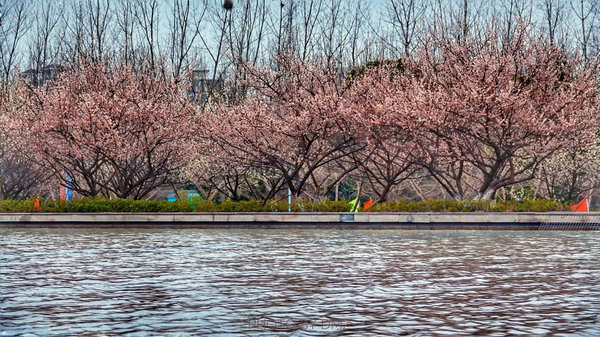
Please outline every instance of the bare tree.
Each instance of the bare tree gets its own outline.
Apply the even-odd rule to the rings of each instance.
[[[178,77],[183,70],[188,70],[186,66],[193,62],[190,58],[190,51],[194,45],[201,31],[201,26],[207,9],[207,5],[205,1],[200,2],[187,0],[174,0],[172,4],[171,15],[169,22],[169,37],[168,35],[169,56],[174,76]]]
[[[320,49],[319,53],[329,61],[337,59],[341,61],[345,44],[349,33],[344,29],[344,25],[347,24],[347,19],[349,16],[349,9],[346,2],[339,0],[330,0],[327,4],[325,10],[325,16],[321,23],[321,27],[320,27],[322,34],[319,40]]]
[[[69,16],[65,16],[64,23],[66,27],[65,49],[66,53],[64,56],[67,62],[77,63],[80,57],[84,57],[97,62],[107,62],[112,58],[113,54],[114,30],[113,13],[110,6],[111,1],[93,0],[79,1],[73,0],[71,3]]]
[[[233,53],[240,59],[253,65],[257,64],[261,55],[264,37],[264,26],[266,17],[268,13],[265,0],[246,0],[239,2],[239,11],[234,12],[234,18],[230,26],[229,37],[229,41]]]
[[[416,0],[388,0],[387,7],[390,16],[389,21],[395,34],[399,36],[403,55],[409,56],[414,44],[415,35],[419,32],[423,17],[427,9],[428,4],[424,1]]]
[[[21,52],[19,45],[30,25],[30,17],[26,16],[30,13],[30,7],[28,2],[22,1],[15,0],[5,2],[2,8],[2,13],[0,17],[1,24],[0,27],[0,53],[1,83],[4,88],[10,80],[16,65],[20,62]]]
[[[212,83],[218,82],[220,87],[223,99],[234,100],[242,99],[246,92],[245,87],[241,81],[245,78],[243,64],[256,65],[267,60],[265,49],[267,34],[267,26],[270,20],[269,11],[266,0],[240,0],[229,10],[224,9],[219,1],[213,2],[209,9],[209,21],[214,33],[199,35],[208,56],[208,60],[212,73]]]
[[[135,54],[134,33],[136,29],[135,10],[135,3],[128,1],[123,1],[117,4],[119,5],[114,10],[114,14],[119,28],[115,34],[119,47],[121,56],[114,55],[122,60],[123,63],[128,65],[135,62]]]
[[[368,15],[370,7],[359,2],[354,9],[351,24],[346,28],[349,32],[349,44],[347,54],[349,65],[354,67],[361,63],[366,51],[366,47],[368,39],[366,35],[366,32],[370,24],[371,17]]]
[[[294,34],[295,18],[297,10],[297,4],[295,0],[289,0],[287,1],[281,1],[276,11],[276,14],[271,17],[269,27],[275,43],[274,49],[269,52],[274,56],[277,56],[283,53],[290,53],[296,51],[295,44],[296,35]]]
[[[433,34],[446,39],[453,39],[465,44],[470,37],[480,37],[491,19],[490,15],[493,13],[489,4],[483,1],[463,0],[432,0],[432,4],[429,8],[430,13],[429,26],[429,35]]]
[[[580,48],[581,54],[586,61],[588,61],[590,50],[590,41],[592,34],[594,25],[595,27],[597,2],[596,0],[579,0],[569,2],[577,20],[579,27],[578,31],[575,35]]]
[[[310,0],[302,3],[301,12],[301,27],[298,28],[297,32],[299,45],[297,46],[298,54],[302,60],[306,60],[312,53],[314,46],[314,37],[319,19],[323,17],[323,9],[324,7],[323,0]]]
[[[160,6],[158,0],[137,0],[135,5],[134,16],[137,22],[141,37],[140,38],[140,46],[141,52],[144,57],[149,63],[151,68],[154,69],[157,65],[160,47],[158,39],[159,33],[159,16]]]
[[[228,23],[231,23],[232,10],[224,10],[219,0],[214,0],[208,5],[209,17],[209,27],[215,34],[200,34],[199,37],[202,43],[204,50],[208,55],[208,61],[210,65],[212,73],[212,80],[220,79],[224,74],[223,60],[227,49],[227,31]]]
[[[533,10],[531,5],[531,1],[525,0],[509,0],[505,1],[500,1],[500,4],[494,8],[494,16],[497,22],[496,27],[500,27],[504,30],[503,39],[508,42],[518,29],[519,25],[527,24],[531,23]]]
[[[99,61],[105,60],[112,52],[112,15],[110,7],[110,0],[87,0],[86,5],[88,13],[87,19],[88,23],[86,26],[90,45],[91,57]]]
[[[63,18],[64,9],[64,5],[59,5],[52,1],[45,1],[42,5],[37,8],[32,33],[34,34],[29,37],[29,62],[32,68],[38,72],[44,67],[57,61],[62,38],[57,32],[60,23]]]
[[[565,35],[557,36],[562,34],[563,25],[566,20],[567,13],[566,10],[567,0],[540,0],[539,6],[542,10],[545,23],[545,27],[549,42],[552,44],[559,43],[564,43]]]

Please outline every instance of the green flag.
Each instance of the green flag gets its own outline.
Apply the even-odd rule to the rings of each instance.
[[[360,207],[360,203],[358,202],[358,198],[355,198],[355,199],[349,202],[350,207],[349,212],[358,212]]]

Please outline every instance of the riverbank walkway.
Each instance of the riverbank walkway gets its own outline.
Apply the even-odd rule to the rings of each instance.
[[[423,212],[411,213],[301,213],[290,213],[0,213],[0,227],[83,227],[87,226],[100,227],[158,227],[162,226],[188,228],[317,228],[394,229],[503,229],[514,230],[518,229],[533,230],[543,229],[586,230],[600,230],[600,212],[581,213],[565,212],[532,213],[528,212],[478,213],[429,213]]]

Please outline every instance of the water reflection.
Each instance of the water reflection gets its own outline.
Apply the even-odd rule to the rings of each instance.
[[[600,232],[475,231],[263,230],[224,229],[206,230],[181,229],[0,229],[0,337],[28,333],[39,335],[82,334],[204,336],[311,336],[450,335],[529,335],[600,336]]]

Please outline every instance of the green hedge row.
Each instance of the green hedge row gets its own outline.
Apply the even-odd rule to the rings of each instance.
[[[538,199],[540,200],[509,201],[505,202],[495,202],[487,200],[477,201],[437,200],[430,200],[418,202],[410,202],[400,201],[374,205],[371,211],[378,212],[537,212],[566,211],[570,210],[570,204],[557,202],[558,201]]]
[[[98,198],[82,198],[69,202],[49,200],[41,200],[40,205],[41,212],[53,212],[57,213],[74,212],[288,212],[288,206],[287,202],[278,202],[270,201],[263,205],[260,201],[244,201],[236,202],[228,201],[218,204],[211,202],[192,202],[184,201],[170,202],[158,200],[104,199]],[[494,212],[533,212],[568,211],[570,205],[548,200],[526,200],[522,202],[513,201],[505,202],[476,201],[438,200],[430,200],[419,202],[412,202],[398,201],[381,204],[376,204],[368,211],[375,212],[475,212],[479,211]],[[350,207],[347,201],[329,201],[317,202],[297,201],[292,204],[292,212],[344,212],[349,211]],[[4,213],[23,212],[35,212],[34,199],[27,200],[0,200],[0,212]]]

